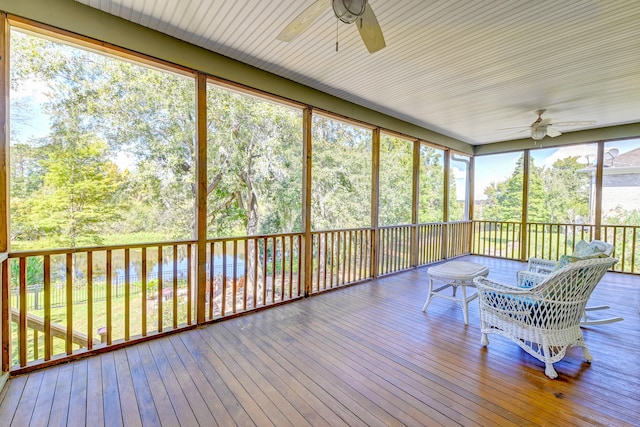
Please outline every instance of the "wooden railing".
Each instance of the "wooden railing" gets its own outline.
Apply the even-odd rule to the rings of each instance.
[[[447,234],[446,232],[447,251],[446,258],[452,258],[463,255],[470,254],[471,249],[472,221],[457,221],[446,224]]]
[[[193,242],[188,241],[45,251],[34,251],[11,253],[3,268],[3,277],[8,280],[9,303],[11,314],[11,365],[24,368],[29,364],[46,362],[103,347],[126,342],[139,338],[193,325]],[[65,302],[52,305],[52,295]],[[101,298],[94,298],[94,294],[100,294]]]
[[[378,269],[378,274],[382,276],[386,274],[402,271],[410,268],[414,266],[412,259],[412,234],[415,226],[410,225],[399,225],[397,226],[388,226],[379,228],[379,237],[378,242],[379,248]]]
[[[372,230],[368,228],[352,229],[328,231],[320,231],[312,232],[312,246],[313,268],[311,274],[312,286],[311,293],[315,293],[372,278]]]
[[[590,241],[595,239],[598,231],[595,225],[589,224],[529,223],[525,225],[525,235],[522,236],[521,223],[496,221],[473,221],[472,254],[523,260],[534,257],[557,260],[563,255],[571,255],[577,242],[581,240]],[[620,225],[602,225],[599,229],[599,238],[614,245],[614,256],[620,260],[611,270],[615,271],[636,274],[640,273],[640,226]],[[526,248],[521,245],[523,237],[526,241]]]
[[[474,254],[505,258],[514,259],[521,259],[521,223],[501,221],[473,221],[473,236],[471,240],[471,252]]]
[[[301,249],[302,234],[291,233],[274,235],[219,239],[208,240],[208,267],[205,297],[206,319],[211,320],[301,297],[304,291],[301,279]]]
[[[4,368],[25,373],[34,367],[55,363],[112,347],[117,347],[175,331],[196,326],[197,291],[196,240],[10,253],[2,265],[2,278],[8,285],[3,288],[3,344]],[[311,232],[310,267],[306,281],[304,275],[304,233],[212,239],[206,241],[206,272],[203,276],[204,323],[301,298],[305,295],[305,283],[309,283],[308,293],[313,294],[427,264],[469,252],[470,222],[462,222],[351,229]]]

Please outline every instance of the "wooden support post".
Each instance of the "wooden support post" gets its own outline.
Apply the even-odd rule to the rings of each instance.
[[[597,147],[597,157],[595,183],[595,195],[594,218],[595,227],[594,234],[594,239],[599,240],[601,239],[602,213],[602,192],[603,182],[604,160],[604,149],[605,141],[599,141]]]
[[[520,248],[520,259],[525,262],[528,258],[528,241],[527,237],[528,207],[529,185],[530,165],[530,149],[525,149],[523,153],[523,177],[522,200],[521,225]]]
[[[0,12],[0,261],[1,273],[0,326],[2,350],[0,357],[0,391],[5,379],[4,373],[8,372],[10,367],[10,339],[9,296],[8,261],[6,255],[9,249],[9,240],[8,217],[9,213],[8,196],[9,192],[8,184],[9,112],[9,64],[8,60],[9,44],[9,27],[6,14]]]
[[[371,219],[372,235],[371,258],[371,276],[376,279],[379,274],[380,246],[379,223],[379,188],[380,150],[380,128],[376,127],[372,133],[372,178],[371,201]]]
[[[302,242],[303,246],[301,256],[303,256],[303,267],[302,276],[304,283],[304,296],[307,297],[312,293],[313,261],[312,251],[313,247],[313,243],[311,231],[311,203],[312,181],[312,110],[306,107],[303,111],[303,166],[302,216],[304,237]]]
[[[206,276],[206,265],[207,261],[206,256],[207,220],[207,110],[206,89],[207,79],[205,74],[197,74],[197,99],[196,103],[197,115],[197,127],[196,150],[197,154],[196,165],[196,219],[195,223],[196,253],[196,324],[203,324],[205,320]]]
[[[451,150],[444,150],[443,189],[443,209],[442,248],[441,259],[448,259],[449,245],[449,228],[448,224],[449,220],[449,204],[450,182],[450,164]]]
[[[418,250],[418,232],[419,214],[420,176],[419,176],[421,157],[420,158],[421,144],[417,140],[413,142],[413,162],[412,185],[412,226],[410,240],[411,256],[410,263],[412,267],[417,267],[419,257]]]
[[[466,213],[468,221],[470,221],[469,226],[468,241],[468,245],[469,253],[473,253],[474,231],[473,223],[474,217],[475,193],[475,188],[474,183],[475,179],[475,157],[471,156],[469,159],[469,166],[467,172],[467,177],[466,182],[468,190],[467,191],[468,212]]]

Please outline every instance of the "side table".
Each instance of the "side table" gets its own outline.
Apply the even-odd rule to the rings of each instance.
[[[475,288],[473,280],[476,277],[488,275],[489,271],[487,267],[482,265],[467,261],[450,261],[445,263],[428,269],[429,283],[429,290],[427,298],[422,309],[425,312],[432,299],[437,297],[454,301],[461,304],[463,311],[465,325],[468,324],[468,303],[478,297],[477,292],[467,295],[467,286]],[[452,296],[444,295],[441,291],[446,289],[452,287]],[[456,291],[459,286],[461,289],[462,297],[456,297]],[[434,289],[434,281],[443,285]]]

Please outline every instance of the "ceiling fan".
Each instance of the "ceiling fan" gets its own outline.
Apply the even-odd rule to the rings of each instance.
[[[382,31],[375,15],[367,0],[317,0],[307,8],[284,28],[277,37],[277,39],[286,42],[291,41],[309,28],[312,23],[316,21],[323,12],[331,6],[336,17],[341,21],[347,24],[356,23],[357,28],[364,43],[370,53],[377,52],[386,46]]]
[[[545,136],[554,137],[560,136],[562,133],[553,127],[551,126],[583,126],[594,125],[596,122],[592,120],[588,121],[578,121],[558,122],[551,118],[547,118],[543,119],[542,116],[546,111],[546,109],[539,109],[534,112],[539,116],[532,124],[521,131],[521,132],[530,131],[532,139],[537,141],[542,140]]]

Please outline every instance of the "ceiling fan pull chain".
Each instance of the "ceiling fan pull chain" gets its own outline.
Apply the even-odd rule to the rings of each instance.
[[[339,44],[339,19],[336,19],[336,43],[335,47],[337,53],[338,52]]]

